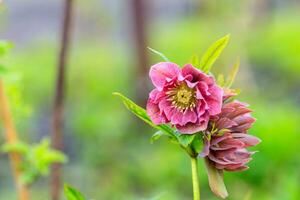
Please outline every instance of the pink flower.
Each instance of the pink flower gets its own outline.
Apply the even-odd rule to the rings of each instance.
[[[213,118],[209,128],[212,134],[210,139],[206,138],[205,141],[205,146],[203,152],[199,155],[203,157],[207,155],[207,159],[218,169],[223,169],[229,171],[239,171],[248,169],[247,163],[251,160],[251,155],[255,152],[249,152],[245,148],[257,145],[261,141],[256,137],[246,134],[248,130],[255,121],[255,120],[250,114],[251,110],[247,108],[247,105],[239,102],[232,102],[224,105],[220,114],[214,117]]]
[[[162,62],[151,67],[149,74],[155,89],[150,92],[147,104],[147,112],[154,124],[170,123],[178,129],[181,133],[188,134],[193,134],[206,129],[211,116],[219,114],[221,112],[223,91],[215,82],[214,78],[197,69],[190,64],[185,65],[181,70],[176,64],[169,62]]]

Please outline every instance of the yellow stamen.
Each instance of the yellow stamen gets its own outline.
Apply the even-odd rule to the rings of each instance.
[[[186,84],[185,82],[184,82],[173,88],[167,92],[166,93],[168,96],[168,100],[171,102],[172,106],[173,106],[183,112],[184,111],[188,109],[192,110],[196,105],[196,96],[195,91],[193,88],[189,88]]]

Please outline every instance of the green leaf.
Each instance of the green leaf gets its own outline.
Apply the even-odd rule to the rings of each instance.
[[[7,153],[11,153],[11,152],[15,153],[26,154],[29,150],[29,145],[23,142],[19,141],[19,142],[9,144],[7,143],[3,145],[2,144],[1,150],[2,152]]]
[[[45,176],[49,174],[49,169],[51,164],[56,163],[64,163],[67,161],[67,157],[62,153],[59,151],[52,149],[51,148],[49,139],[43,139],[39,144],[33,145],[27,156],[27,159],[38,172],[40,174]]]
[[[223,74],[219,74],[217,80],[217,84],[222,87],[225,85],[225,81],[224,76]]]
[[[191,144],[191,146],[198,155],[202,150],[203,148],[203,146],[202,134],[201,133],[197,133],[195,137]]]
[[[119,93],[112,93],[115,95],[119,97],[120,97],[124,104],[127,108],[129,110],[139,118],[154,128],[163,131],[173,137],[176,137],[176,130],[173,129],[169,126],[164,124],[160,125],[155,125],[151,120],[149,116],[147,115],[146,110],[141,107],[137,105],[132,101],[123,95]]]
[[[229,39],[230,39],[230,35],[226,35],[211,45],[201,58],[199,67],[203,72],[208,73],[210,70],[212,66],[228,43]]]
[[[149,47],[147,47],[150,51],[156,54],[161,57],[164,61],[169,62],[171,61],[162,53]]]
[[[26,184],[24,185],[29,185],[33,183],[38,179],[40,174],[39,174],[37,170],[35,170],[29,166],[28,165],[24,165],[24,162],[22,168],[21,179],[22,183]]]
[[[189,144],[191,144],[196,134],[179,134],[177,137],[179,142],[182,146],[186,148]]]
[[[206,169],[208,176],[209,184],[211,189],[214,194],[221,198],[225,199],[228,195],[228,193],[225,185],[223,179],[223,171],[215,168],[207,158],[205,158],[205,163]]]
[[[156,132],[151,136],[150,141],[152,144],[161,137],[161,136],[165,134],[166,133],[162,131],[158,131]]]
[[[67,184],[65,184],[64,187],[64,193],[68,200],[85,200],[85,198],[78,190],[71,186]]]
[[[2,56],[6,54],[13,46],[13,44],[11,42],[0,40],[0,56]]]
[[[191,58],[191,61],[190,61],[193,66],[197,68],[199,68],[200,62],[199,61],[199,57],[197,55],[193,55]]]
[[[232,68],[226,81],[225,86],[225,87],[230,88],[232,85],[234,81],[236,76],[239,69],[240,62],[239,59],[238,59]]]
[[[20,154],[22,159],[21,168],[22,173],[21,178],[22,182],[27,185],[32,183],[40,177],[38,176],[48,176],[51,164],[56,163],[63,163],[67,162],[67,158],[62,152],[52,149],[51,148],[49,139],[44,139],[39,143],[31,146],[21,141],[15,143],[9,144],[5,144],[1,147],[1,151],[5,153],[15,152]]]

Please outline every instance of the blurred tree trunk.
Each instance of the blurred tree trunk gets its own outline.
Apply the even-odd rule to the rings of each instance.
[[[146,7],[145,0],[131,0],[133,17],[134,38],[136,55],[137,57],[136,80],[136,98],[139,105],[145,106],[145,103],[147,98],[147,94],[149,90],[147,82],[148,67],[147,44],[147,15],[146,11],[147,11]]]
[[[2,79],[0,79],[0,111],[1,117],[3,121],[3,125],[5,132],[6,143],[9,144],[15,144],[19,142],[18,134],[15,127],[12,114],[10,109],[8,97],[6,96],[4,87]],[[18,153],[10,152],[9,155],[11,166],[12,171],[14,178],[15,185],[17,190],[19,200],[29,200],[29,190],[27,186],[23,183],[22,184],[21,175],[21,168],[22,162],[20,154]]]
[[[73,5],[73,0],[65,0],[62,26],[61,45],[59,54],[58,59],[57,72],[57,76],[55,94],[54,104],[53,108],[52,129],[52,144],[54,149],[62,150],[63,146],[63,125],[64,105],[65,83],[65,78],[68,53],[71,30],[71,25]],[[62,185],[61,180],[62,172],[62,168],[61,164],[53,164],[51,172],[51,200],[58,200],[60,197],[60,193]]]

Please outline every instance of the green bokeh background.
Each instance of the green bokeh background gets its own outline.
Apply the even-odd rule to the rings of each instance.
[[[249,102],[257,120],[250,133],[262,139],[262,143],[253,149],[259,152],[253,156],[248,172],[225,173],[225,182],[230,195],[228,199],[239,200],[300,200],[300,125],[300,25],[300,4],[296,1],[237,1],[231,0],[221,1],[215,0],[205,1],[187,0],[185,1],[155,1],[147,7],[150,11],[147,29],[148,45],[162,52],[172,61],[182,65],[188,62],[193,54],[201,55],[212,42],[228,33],[232,34],[230,43],[213,67],[215,73],[227,73],[238,57],[241,61],[240,71],[234,86],[243,89],[239,100]],[[127,111],[118,99],[112,96],[112,92],[119,91],[135,100],[135,89],[139,82],[135,74],[137,60],[132,32],[130,13],[130,1],[102,1],[76,1],[76,18],[68,68],[65,122],[65,151],[70,159],[64,170],[64,180],[78,188],[90,199],[101,200],[141,200],[183,200],[192,198],[192,187],[189,158],[184,152],[164,138],[152,144],[148,140],[154,131]],[[6,7],[0,12],[0,37],[14,41],[14,49],[3,61],[9,70],[6,76],[6,82],[18,129],[22,138],[29,142],[36,142],[50,134],[51,111],[54,89],[56,59],[58,47],[59,25],[55,30],[47,27],[47,20],[51,19],[52,14],[42,23],[40,32],[36,28],[33,37],[25,33],[31,28],[16,32],[22,23],[37,20],[30,17],[19,22],[15,9],[26,12],[32,6],[31,12],[37,16],[45,14],[38,11],[45,9],[38,1],[8,1]],[[0,155],[0,199],[17,199],[7,157]],[[33,200],[49,200],[48,178],[43,178],[31,187]],[[202,161],[199,167],[202,199],[217,199],[210,191]],[[54,8],[60,9],[61,1],[45,1],[45,7],[54,4]],[[161,59],[149,52],[150,60],[149,67]],[[59,15],[52,18],[59,21]],[[260,2],[266,2],[266,8]],[[1,135],[1,143],[5,142]],[[27,35],[24,40],[23,34]]]

